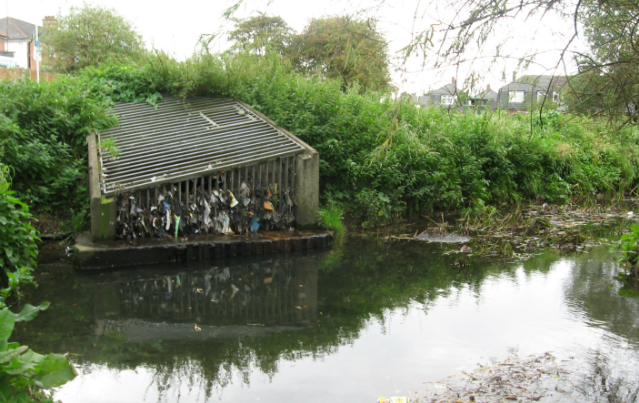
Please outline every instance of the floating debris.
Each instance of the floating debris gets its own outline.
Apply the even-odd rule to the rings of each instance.
[[[512,401],[521,402],[576,402],[574,395],[584,376],[581,366],[573,360],[557,360],[550,352],[540,355],[533,355],[526,357],[513,356],[503,361],[479,368],[471,372],[462,371],[439,382],[425,382],[428,386],[427,390],[411,398],[411,402],[453,403],[472,402],[492,403]]]
[[[423,232],[414,239],[418,239],[417,240],[435,243],[468,243],[471,239],[470,237],[461,235],[453,234],[448,234],[444,233],[440,234],[434,234]]]

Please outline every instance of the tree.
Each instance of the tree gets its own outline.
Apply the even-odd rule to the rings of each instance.
[[[269,16],[261,14],[261,15],[244,19],[235,19],[236,29],[230,32],[228,39],[235,42],[231,49],[234,51],[246,51],[260,55],[264,55],[269,47],[281,55],[286,53],[291,42],[294,32],[282,18],[278,16]]]
[[[637,121],[637,108],[639,104],[639,76],[637,72],[639,68],[639,9],[636,5],[623,0],[613,0],[609,1],[587,1],[581,8],[578,16],[585,27],[584,31],[590,46],[589,53],[579,52],[575,56],[579,67],[579,76],[573,80],[567,94],[576,111],[608,116],[612,120],[621,115],[628,117],[624,123]]]
[[[133,28],[132,24],[114,11],[115,10],[98,6],[94,7],[85,4],[80,8],[71,7],[69,15],[57,17],[59,22],[44,33],[49,44],[54,54],[53,63],[55,70],[63,72],[69,72],[81,69],[88,66],[98,66],[108,63],[116,63],[136,61],[144,54],[142,38]]]
[[[354,19],[348,16],[318,18],[311,20],[302,33],[293,39],[291,55],[293,64],[299,70],[324,76],[330,78],[342,78],[345,88],[357,82],[363,89],[378,90],[390,90],[390,82],[388,50],[388,44],[381,33],[377,30],[376,21],[372,19],[364,20]]]
[[[517,22],[538,15],[544,18],[553,15],[568,21],[573,31],[561,44],[557,64],[548,68],[551,73],[565,68],[572,61],[577,61],[578,74],[570,78],[565,90],[571,111],[607,116],[614,122],[621,116],[626,116],[625,123],[637,122],[637,107],[639,100],[639,47],[639,8],[636,3],[628,0],[579,0],[572,2],[564,0],[450,0],[444,7],[455,11],[450,20],[437,22],[421,32],[414,32],[412,40],[403,50],[406,58],[416,54],[436,59],[435,65],[439,67],[444,65],[472,63],[474,59],[470,54],[475,52],[482,57],[493,56],[497,62],[504,61],[504,57],[518,59],[523,67],[535,61],[536,54],[502,55],[500,51],[509,35],[493,35],[500,33],[500,22],[519,18]],[[586,38],[590,47],[586,53],[575,48],[575,44],[580,37]],[[496,52],[491,55],[482,54],[485,45],[494,46],[496,36],[504,39],[495,46]]]

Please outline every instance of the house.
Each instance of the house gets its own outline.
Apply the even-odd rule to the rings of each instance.
[[[564,76],[540,75],[538,76],[528,75],[517,78],[513,74],[513,81],[507,85],[499,89],[498,98],[498,106],[505,110],[512,111],[523,111],[538,107],[543,104],[545,105],[560,104],[560,90],[565,86],[568,81],[568,77]]]
[[[36,25],[25,21],[10,17],[0,18],[0,68],[20,68],[32,70],[36,70],[36,62],[34,58],[34,52],[36,44]],[[43,25],[45,29],[56,21],[54,17],[49,16],[44,18]],[[42,39],[43,26],[38,26],[38,32],[39,39]],[[47,60],[46,55],[40,63],[40,70],[46,64]],[[43,57],[48,52],[43,51]]]
[[[456,86],[456,80],[453,76],[451,83],[425,94],[421,96],[413,96],[413,103],[422,107],[429,105],[438,105],[442,107],[449,108],[459,105],[459,92]]]
[[[498,101],[498,93],[490,88],[488,84],[486,90],[482,91],[475,95],[469,98],[469,106],[475,107],[479,109],[483,108],[484,109],[488,108],[492,110],[496,109]]]

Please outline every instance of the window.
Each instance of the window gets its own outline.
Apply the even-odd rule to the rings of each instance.
[[[525,95],[524,91],[509,91],[509,102],[516,103],[520,103],[524,102]]]
[[[542,103],[544,102],[544,98],[548,95],[546,93],[542,91],[538,91],[537,96],[537,101],[538,103]]]
[[[560,103],[561,101],[560,96],[557,92],[553,92],[553,102]]]
[[[457,97],[453,95],[442,95],[441,98],[441,104],[449,106],[454,104],[456,100]]]

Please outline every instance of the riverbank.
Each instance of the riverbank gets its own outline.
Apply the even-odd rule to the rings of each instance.
[[[562,253],[587,251],[595,246],[616,241],[633,224],[638,222],[639,198],[628,198],[619,203],[599,204],[582,206],[574,204],[557,205],[541,204],[536,205],[532,204],[498,208],[488,206],[478,210],[467,210],[460,213],[434,215],[426,218],[422,223],[406,223],[396,232],[393,227],[382,228],[383,239],[387,242],[430,242],[450,244],[450,252],[459,252],[462,245],[468,246],[462,251],[466,259],[471,256],[479,256],[513,260],[526,260],[532,257],[535,252],[545,248],[559,249]]]

